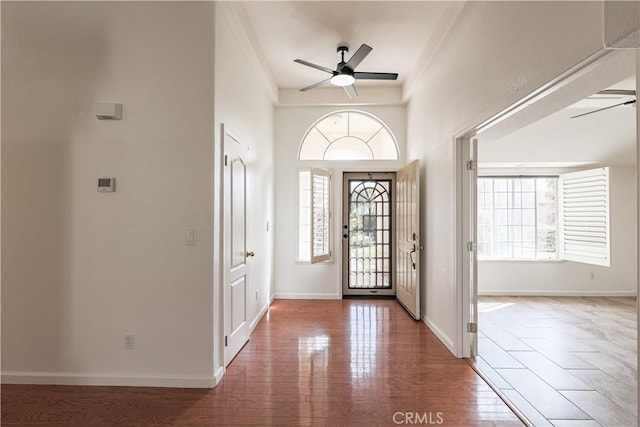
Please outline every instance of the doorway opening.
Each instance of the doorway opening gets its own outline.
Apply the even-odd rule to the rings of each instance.
[[[637,279],[636,226],[636,112],[622,107],[635,98],[635,56],[617,52],[607,54],[582,65],[530,103],[541,102],[533,109],[521,108],[491,130],[470,132],[470,136],[479,135],[481,151],[470,137],[457,139],[459,210],[460,261],[462,313],[460,329],[463,356],[472,358],[476,369],[524,418],[536,425],[557,425],[558,420],[597,425],[637,425],[637,324],[636,311]],[[557,185],[538,186],[541,178],[558,180]],[[608,107],[619,102],[621,108]]]
[[[343,296],[384,296],[395,295],[395,284],[393,278],[395,263],[394,251],[395,227],[395,172],[377,173],[343,173],[343,220],[342,231],[343,249],[342,253],[343,267]]]

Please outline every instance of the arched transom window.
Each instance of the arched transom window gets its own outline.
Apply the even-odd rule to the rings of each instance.
[[[298,156],[299,160],[395,160],[399,158],[397,143],[395,138],[389,129],[381,120],[370,114],[363,112],[350,110],[333,112],[319,119],[307,132],[302,141]]]

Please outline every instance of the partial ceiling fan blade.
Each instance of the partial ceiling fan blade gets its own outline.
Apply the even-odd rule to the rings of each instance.
[[[300,91],[307,91],[315,88],[330,82],[331,78],[327,78],[329,79],[324,80],[300,89]]]
[[[399,74],[395,73],[390,73],[368,72],[354,72],[353,76],[355,79],[368,80],[396,80]]]
[[[352,99],[358,96],[358,94],[357,90],[354,85],[349,85],[347,86],[343,86],[344,89],[350,99]]]
[[[358,50],[354,54],[344,66],[353,70],[357,67],[366,56],[371,52],[372,48],[366,44],[362,44]]]
[[[606,107],[594,110],[574,116],[571,117],[572,119],[581,117],[595,113],[613,108],[624,105],[630,105],[636,103],[636,100],[632,100],[620,103]]]
[[[615,95],[630,96],[634,96],[636,95],[636,91],[634,90],[618,89],[608,89],[597,92],[597,94],[602,95]]]
[[[332,75],[336,73],[335,71],[323,66],[311,63],[307,61],[300,59],[295,59],[294,62],[322,71],[326,72]]]

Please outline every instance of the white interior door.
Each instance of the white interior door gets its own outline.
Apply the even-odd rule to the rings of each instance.
[[[396,276],[395,280],[398,300],[415,319],[420,319],[420,292],[419,283],[420,261],[419,203],[419,164],[417,160],[399,170],[396,175],[396,251],[397,255],[395,272]]]
[[[246,151],[240,143],[226,132],[223,127],[224,167],[224,300],[225,319],[224,323],[225,341],[225,366],[228,365],[249,339],[249,322],[247,318],[248,276],[247,256],[246,245],[246,185],[247,167],[243,157]]]

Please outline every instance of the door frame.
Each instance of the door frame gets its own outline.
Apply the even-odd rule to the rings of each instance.
[[[467,242],[476,242],[475,231],[468,226],[472,211],[469,205],[471,200],[467,180],[467,163],[470,159],[471,140],[478,136],[483,132],[503,121],[511,118],[537,102],[570,84],[598,67],[598,62],[613,52],[603,48],[541,86],[527,95],[485,120],[467,128],[455,135],[453,139],[453,166],[454,216],[455,220],[454,237],[454,259],[455,265],[454,274],[456,301],[456,357],[475,358],[474,345],[476,338],[475,333],[467,331],[467,324],[471,323],[477,311],[477,290],[473,287],[477,282],[477,268],[470,268],[470,255],[467,249]],[[636,77],[638,80],[638,68],[640,68],[640,54],[638,54],[638,64],[636,68]]]

